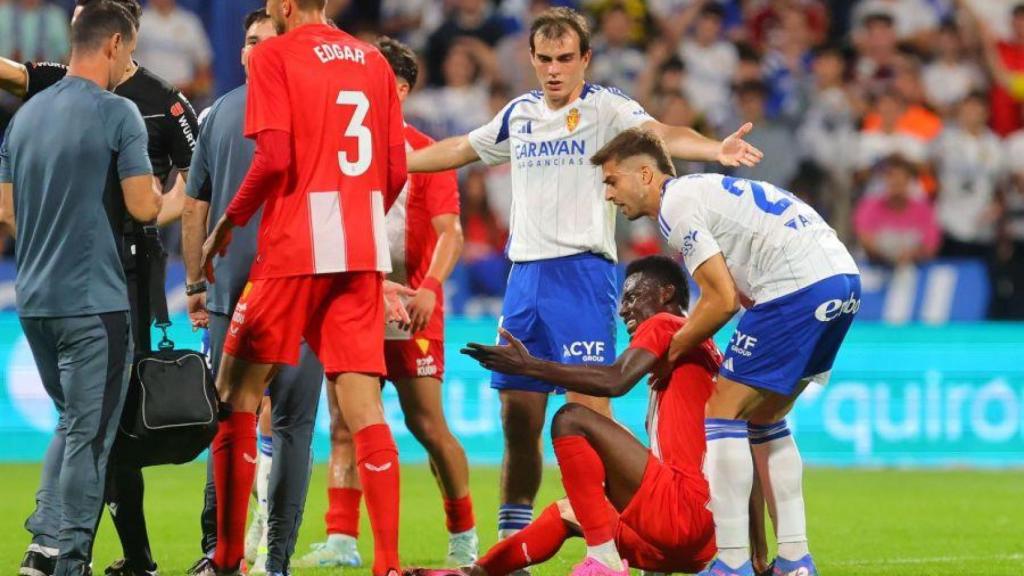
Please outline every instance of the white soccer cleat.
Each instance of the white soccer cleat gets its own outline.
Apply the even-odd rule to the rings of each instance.
[[[475,528],[456,534],[450,534],[449,539],[449,544],[446,565],[450,567],[458,567],[467,566],[472,564],[478,559],[479,540]]]
[[[247,530],[244,547],[244,557],[247,564],[251,565],[254,563],[259,552],[260,543],[267,528],[267,518],[257,510],[253,513],[253,518]]]
[[[312,550],[303,556],[291,562],[291,566],[297,568],[346,567],[361,567],[362,561],[357,546],[357,540],[349,535],[329,535],[327,542],[316,543],[311,546]]]

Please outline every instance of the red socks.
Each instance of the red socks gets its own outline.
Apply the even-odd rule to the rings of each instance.
[[[557,504],[551,504],[536,519],[525,528],[514,535],[499,542],[478,560],[477,564],[485,570],[489,576],[504,576],[516,570],[544,562],[554,556],[571,534],[569,529],[561,517]]]
[[[446,518],[446,526],[449,533],[454,534],[463,533],[475,527],[475,521],[472,500],[470,494],[464,497],[452,500],[444,499],[444,507]]]
[[[596,452],[582,436],[565,436],[553,439],[554,450],[561,471],[563,486],[584,534],[587,546],[596,546],[614,539],[618,514],[607,499],[604,490],[605,472],[603,464]]]
[[[386,424],[376,424],[364,428],[353,435],[360,480],[363,488],[374,539],[374,556],[373,575],[384,576],[389,569],[396,569],[401,574],[398,553],[399,510],[399,469],[398,452],[389,428]]]
[[[329,507],[325,515],[325,520],[327,535],[340,534],[358,538],[361,490],[350,488],[328,488]]]
[[[211,445],[211,456],[213,460],[217,508],[217,543],[213,559],[214,564],[222,571],[231,571],[239,566],[243,558],[248,505],[257,463],[256,429],[257,417],[255,413],[233,412],[227,419],[220,422],[218,432]]]

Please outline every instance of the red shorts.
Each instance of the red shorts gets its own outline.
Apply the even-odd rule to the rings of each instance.
[[[251,362],[270,364],[298,364],[301,341],[305,340],[322,364],[329,379],[343,373],[361,373],[378,376],[384,374],[384,312],[382,276],[379,272],[351,272],[338,274],[298,276],[254,280],[247,284],[235,308],[224,346],[224,352]]]
[[[617,526],[616,543],[620,552],[632,567],[656,572],[671,573],[697,573],[716,555],[713,517],[707,507],[709,496],[709,487],[698,472],[691,475],[667,465],[650,454],[639,489],[621,515]]]
[[[384,348],[388,380],[428,377],[443,380],[444,366],[444,343],[440,339],[412,338],[407,340],[386,340]]]

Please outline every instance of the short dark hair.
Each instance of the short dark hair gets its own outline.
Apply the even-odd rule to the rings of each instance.
[[[530,30],[529,42],[531,53],[535,53],[535,39],[538,34],[547,39],[557,39],[571,31],[576,33],[579,39],[580,53],[582,55],[590,51],[590,44],[591,36],[588,22],[583,15],[572,9],[564,7],[546,9],[532,23]]]
[[[263,7],[247,14],[244,20],[244,26],[243,33],[247,33],[248,31],[253,25],[270,19],[270,16]]]
[[[865,27],[874,24],[879,23],[887,25],[889,27],[895,27],[895,20],[893,16],[886,12],[872,12],[864,15],[861,21],[861,25]]]
[[[1024,15],[1024,2],[1019,2],[1011,9],[1011,16],[1015,17]]]
[[[396,77],[402,79],[412,87],[416,85],[419,72],[419,66],[416,55],[411,48],[399,41],[387,36],[380,36],[376,43],[378,48],[388,62]]]
[[[119,34],[126,40],[134,39],[136,32],[136,24],[129,10],[125,8],[123,4],[114,0],[95,0],[87,4],[71,28],[71,44],[74,51],[90,51],[99,48],[101,44],[115,34]]]
[[[625,159],[645,154],[655,160],[657,167],[662,173],[675,176],[676,172],[664,143],[660,136],[649,130],[639,127],[624,130],[607,143],[591,157],[591,163],[596,166],[601,166],[610,160],[620,162]]]
[[[675,290],[675,302],[684,310],[689,307],[689,286],[685,276],[679,264],[670,258],[662,255],[652,255],[631,262],[626,268],[625,278],[637,274],[643,274],[655,280],[663,285],[673,286]]]
[[[893,168],[902,170],[913,178],[918,175],[918,168],[914,163],[904,156],[900,154],[893,154],[884,159],[883,164],[886,169],[891,169]]]
[[[109,1],[120,5],[126,9],[132,17],[136,28],[138,29],[142,13],[142,8],[138,0],[76,0],[76,6],[85,7],[99,1]]]
[[[700,9],[699,14],[700,17],[710,17],[718,19],[721,23],[725,18],[725,10],[720,4],[714,3],[704,4],[704,7]]]

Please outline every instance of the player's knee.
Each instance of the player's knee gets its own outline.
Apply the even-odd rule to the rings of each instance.
[[[348,444],[352,442],[352,434],[342,420],[338,419],[332,419],[330,429],[332,445]]]
[[[406,426],[416,439],[426,448],[438,447],[442,444],[448,434],[447,429],[443,422],[436,422],[435,419],[427,415],[419,414],[406,416],[405,421]]]
[[[574,403],[567,403],[557,411],[552,421],[551,430],[551,434],[553,438],[574,435],[582,435],[585,429],[585,422],[588,416],[594,413],[592,410],[580,404]]]

